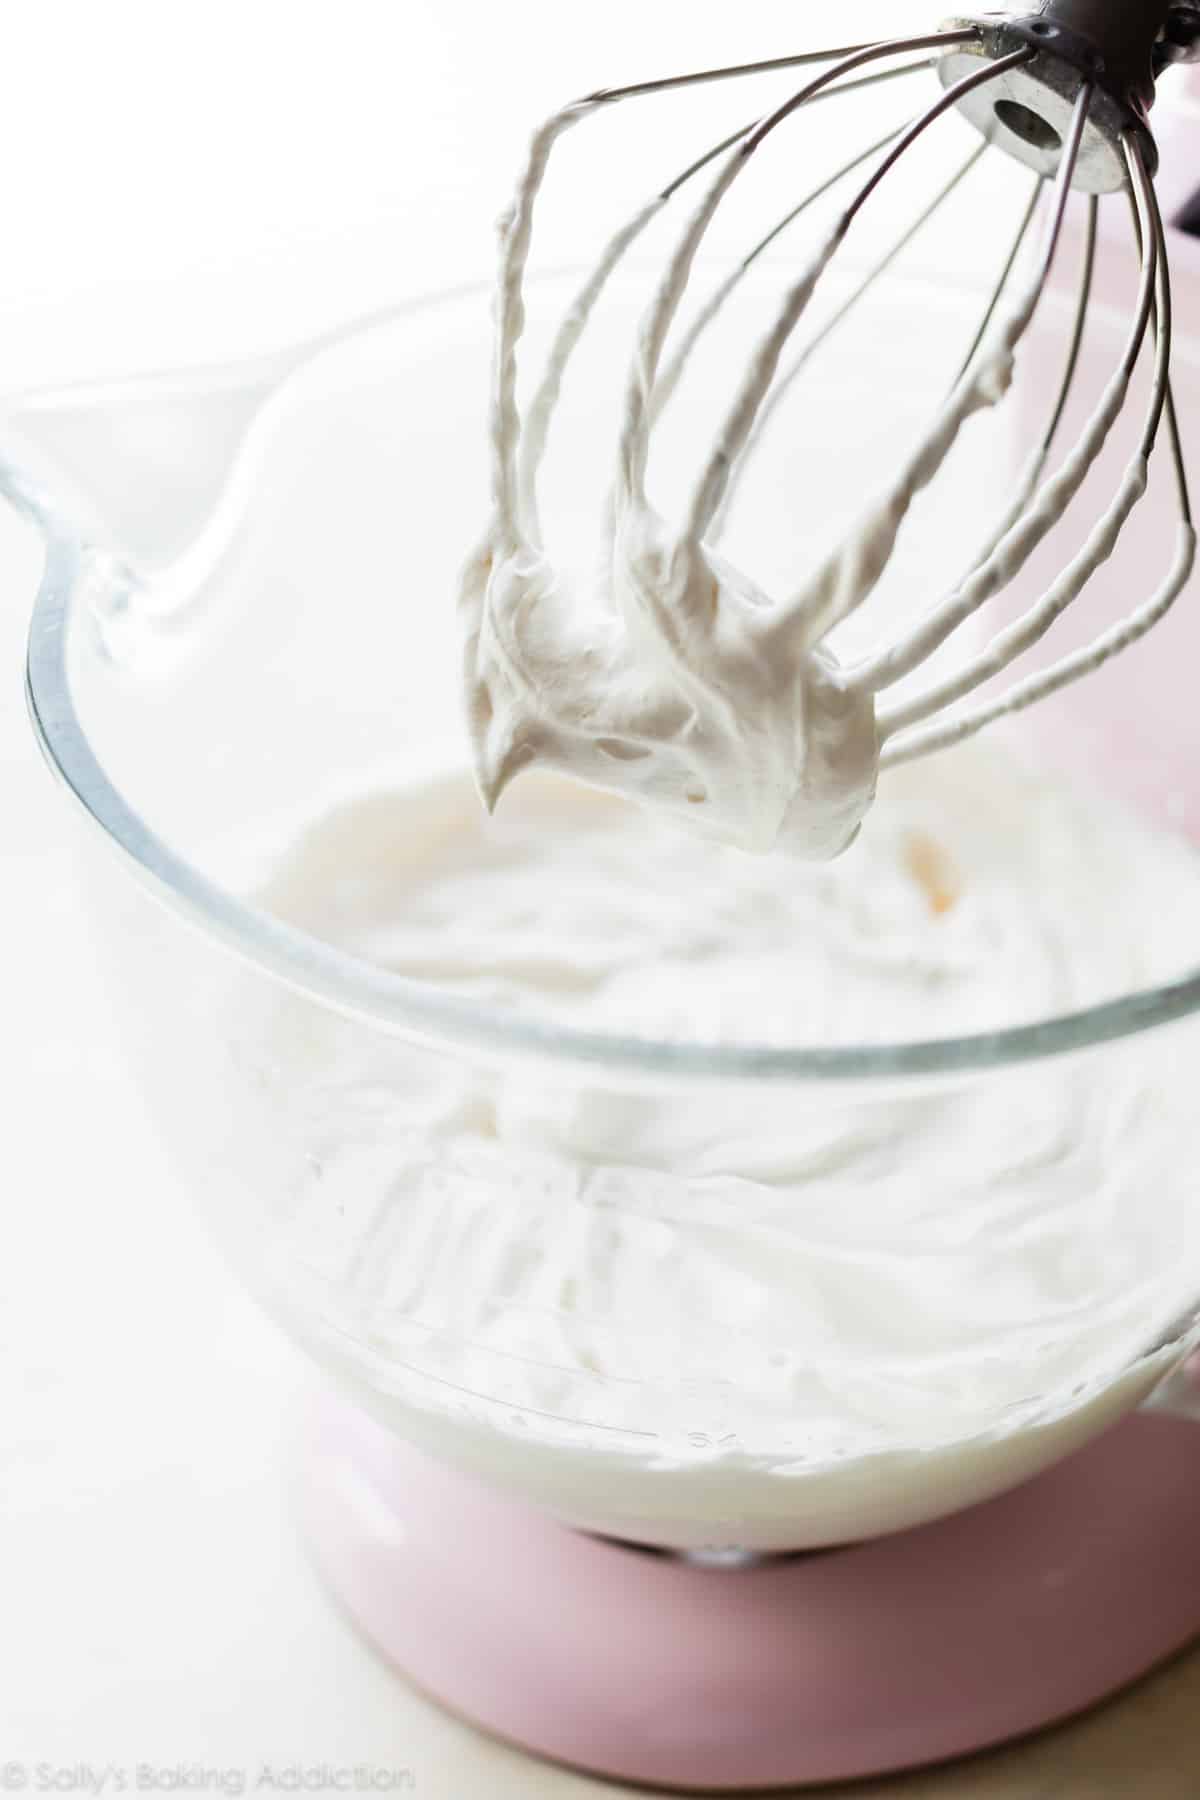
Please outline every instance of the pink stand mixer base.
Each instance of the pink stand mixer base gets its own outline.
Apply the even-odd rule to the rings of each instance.
[[[1160,1414],[1137,1414],[1014,1492],[915,1530],[856,1546],[737,1569],[711,1569],[579,1534],[420,1455],[353,1410],[330,1400],[319,1411],[302,1487],[305,1522],[320,1572],[366,1636],[415,1684],[459,1715],[527,1750],[601,1775],[698,1793],[865,1777],[967,1754],[1067,1717],[1114,1693],[1200,1634],[1200,1426]]]

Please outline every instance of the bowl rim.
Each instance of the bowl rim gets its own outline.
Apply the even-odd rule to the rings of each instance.
[[[860,1045],[707,1045],[584,1031],[478,1002],[363,961],[263,911],[212,881],[147,826],[109,778],[74,705],[67,642],[77,607],[82,605],[94,549],[39,485],[8,457],[0,455],[0,490],[35,526],[43,540],[44,564],[32,611],[25,674],[26,701],[37,744],[54,776],[139,882],[177,915],[275,979],[328,1007],[438,1048],[493,1059],[532,1058],[550,1066],[646,1083],[859,1084],[953,1076],[1019,1066],[1124,1040],[1200,1012],[1200,967],[1174,980],[1066,1013],[986,1032]],[[351,341],[438,305],[488,293],[490,283],[473,282],[432,290],[324,333],[282,358],[283,374],[264,402],[321,356]],[[195,380],[228,383],[239,369],[261,371],[266,358],[254,357],[192,371]],[[130,381],[78,384],[80,395],[181,379],[178,370]]]

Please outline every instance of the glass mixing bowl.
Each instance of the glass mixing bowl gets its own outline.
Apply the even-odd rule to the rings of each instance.
[[[1165,930],[1163,895],[1149,882],[1128,925],[1146,946],[1148,982],[1057,1016],[986,1021],[971,1035],[943,1041],[729,1045],[612,1038],[520,1018],[352,953],[307,918],[257,903],[279,848],[321,811],[360,791],[407,790],[412,804],[380,804],[370,848],[328,835],[321,847],[352,885],[387,882],[387,869],[473,812],[457,730],[456,570],[485,512],[486,292],[436,295],[262,365],[31,399],[8,416],[5,485],[44,533],[47,560],[32,627],[28,682],[34,729],[79,819],[80,877],[122,1030],[153,1112],[190,1189],[243,1281],[354,1400],[407,1439],[582,1528],[657,1545],[797,1549],[887,1533],[962,1507],[1029,1477],[1143,1401],[1195,1344],[1200,1313],[1200,1113],[1186,1099],[1200,1045],[1198,931]],[[886,1178],[847,1222],[835,1294],[809,1291],[805,1304],[878,1322],[874,1355],[837,1346],[814,1360],[809,1332],[761,1328],[751,1271],[731,1298],[692,1293],[681,1321],[586,1284],[589,1232],[614,1233],[646,1294],[665,1238],[714,1269],[741,1270],[775,1243],[748,1169],[755,1147],[842,1123],[881,1139],[914,1108],[944,1109],[1038,1155],[1065,1104],[1086,1117],[1073,1228],[1051,1246],[1052,1290],[1033,1329],[1019,1273],[998,1305],[1009,1240],[991,1229],[986,1192],[954,1192],[931,1161],[928,1206],[913,1228],[889,1236]],[[739,528],[768,586],[848,517],[926,412],[970,333],[978,301],[947,286],[893,279],[872,317],[842,333],[804,383],[805,430],[781,431]],[[1069,695],[1012,727],[1012,745],[1166,826],[1187,815],[1195,707],[1169,674],[1199,648],[1186,599],[1173,619],[1077,702]],[[1020,415],[979,423],[889,578],[879,608],[962,561],[1019,457]],[[592,529],[619,369],[643,284],[635,275],[612,298],[612,331],[580,367],[547,505],[564,542]],[[545,1159],[561,1121],[617,1121],[621,1164],[592,1166],[586,1197]],[[1153,490],[1140,533],[1104,573],[1091,624],[1168,548],[1166,496]],[[1108,1137],[1129,1086],[1168,1097],[1171,1124],[1111,1170]],[[485,1288],[471,1228],[450,1241],[437,1222],[466,1208],[495,1242],[536,1208],[538,1231]],[[734,1146],[714,1174],[651,1155],[643,1125],[683,1145],[720,1115]],[[1094,718],[1108,683],[1144,696],[1137,745],[1097,743]],[[460,1128],[433,1141],[420,1129],[426,1097],[449,1087],[465,1095]],[[1121,318],[1098,308],[1084,351],[1092,381],[1114,359]],[[712,382],[672,417],[681,453],[710,434]],[[573,284],[555,277],[538,285],[529,332],[538,341]],[[1047,356],[1061,341],[1065,309],[1050,295],[1039,327]],[[931,1343],[920,1318],[931,1294],[954,1327]],[[530,1272],[547,1240],[557,1247],[553,1287]],[[864,439],[860,421],[884,390],[888,410]],[[516,808],[540,806],[536,782],[509,797]],[[712,349],[728,361],[738,325]]]

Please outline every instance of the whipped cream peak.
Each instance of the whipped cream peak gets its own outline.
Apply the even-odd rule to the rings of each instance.
[[[780,613],[746,577],[706,546],[674,536],[647,504],[631,501],[615,507],[611,562],[592,593],[579,593],[534,544],[497,531],[471,562],[463,579],[467,704],[480,791],[490,811],[518,772],[536,762],[663,809],[689,828],[755,852],[783,848],[809,858],[835,857],[853,840],[874,794],[878,750],[871,699],[847,687],[828,648],[808,646],[799,620],[780,631]]]

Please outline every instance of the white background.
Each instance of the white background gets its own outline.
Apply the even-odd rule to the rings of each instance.
[[[120,1069],[82,935],[56,795],[31,752],[20,699],[21,639],[38,567],[37,548],[8,517],[0,519],[0,778],[6,835],[0,858],[0,1107],[0,1760],[254,1764],[295,1759],[414,1767],[421,1796],[511,1796],[533,1792],[531,1766],[440,1716],[379,1667],[314,1588],[290,1521],[282,1452],[297,1369],[291,1353],[217,1271]],[[510,6],[427,0],[207,0],[207,4],[4,2],[0,72],[0,390],[262,350],[413,291],[481,273],[529,123],[564,99],[602,84],[930,21],[916,6],[661,0],[514,0]],[[547,1773],[544,1792],[564,1796],[602,1790],[563,1772]],[[562,259],[577,249],[563,215]]]
[[[606,0],[596,7],[553,0],[290,0],[207,0],[203,6],[120,0],[93,5],[47,0],[23,8],[8,1],[0,11],[3,27],[4,273],[0,288],[0,378],[6,386],[268,346],[346,313],[437,282],[478,275],[489,257],[491,224],[504,202],[530,126],[561,103],[595,87],[805,48],[938,23],[939,8],[879,0],[844,8],[761,0]],[[657,125],[637,191],[642,198],[679,159],[670,140],[686,101]],[[579,253],[593,189],[556,225],[556,261]],[[700,103],[716,119],[748,106],[729,89]]]

